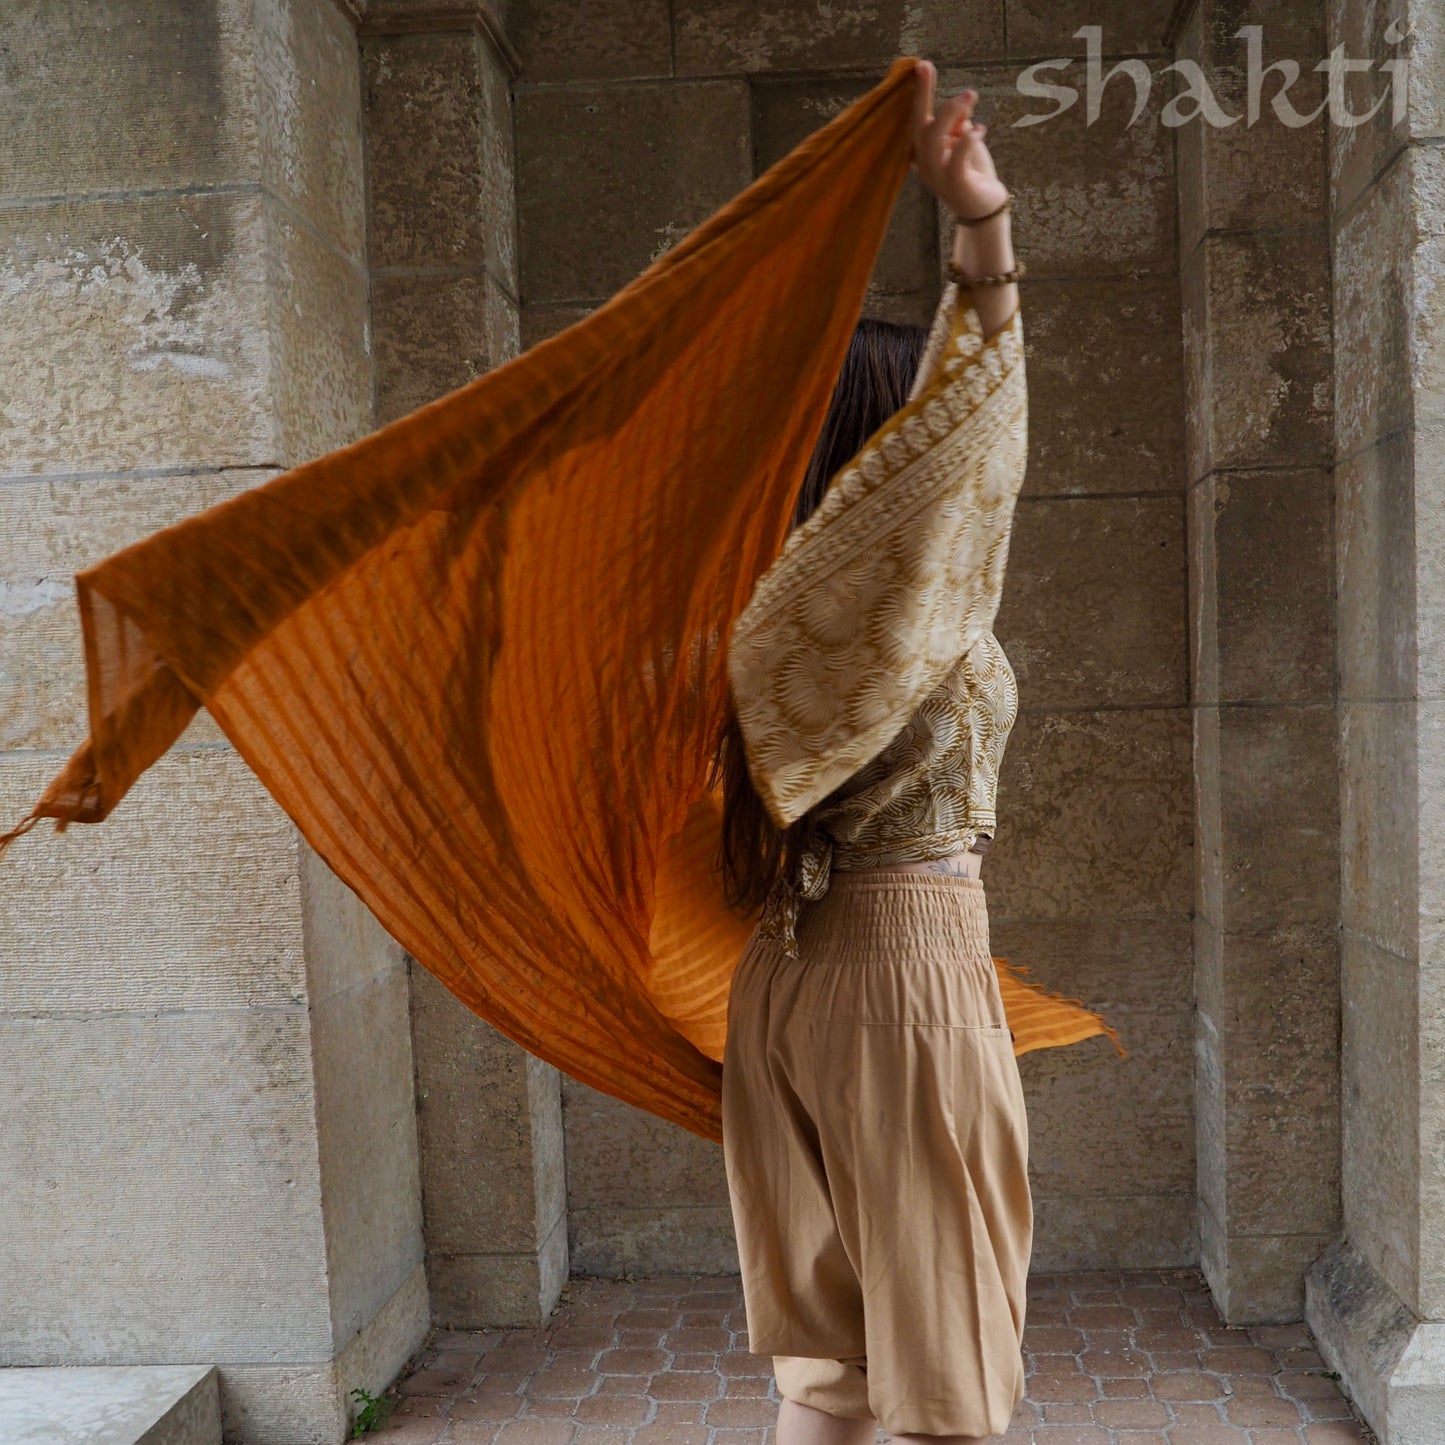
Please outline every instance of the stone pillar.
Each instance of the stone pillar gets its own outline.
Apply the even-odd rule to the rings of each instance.
[[[340,1442],[348,1433],[350,1389],[384,1389],[422,1339],[427,1323],[405,965],[399,950],[315,857],[204,714],[104,825],[25,836],[0,865],[0,1275],[0,1365],[217,1363],[228,1440]],[[71,573],[130,541],[366,432],[372,426],[358,52],[351,20],[329,0],[140,0],[97,7],[68,2],[4,11],[0,271],[6,323],[0,329],[0,817],[17,820],[85,732],[83,677]]]
[[[1014,248],[1028,268],[1020,287],[1029,387],[1029,464],[1015,519],[996,632],[1018,676],[1021,710],[1000,771],[996,838],[984,866],[992,947],[1049,988],[1089,1002],[1119,1028],[1127,1059],[1102,1037],[1019,1059],[1029,1112],[1035,1270],[1192,1266],[1196,1257],[1192,1080],[1187,1047],[1192,1015],[1190,914],[1192,854],[1181,359],[1173,138],[1159,117],[1168,95],[1164,38],[1147,13],[1111,6],[1096,38],[1105,68],[1132,64],[1145,104],[1131,125],[1136,83],[1124,69],[1107,85],[1091,124],[1082,103],[1038,126],[1015,123],[1047,108],[1018,90],[1019,72],[1040,55],[1071,59],[1054,77],[1083,91],[1087,49],[1074,9],[1010,11],[1004,61],[944,69],[939,89],[978,88],[990,149],[1014,193]]]
[[[515,56],[488,5],[425,4],[423,0],[371,0],[363,24],[369,244],[377,370],[377,420],[385,424],[515,356],[519,345],[510,80]],[[413,965],[413,1012],[428,1269],[434,1321],[452,1327],[537,1324],[552,1310],[568,1272],[559,1075],[470,1013],[426,972]]]
[[[1319,1259],[1308,1280],[1307,1316],[1327,1361],[1339,1372],[1384,1445],[1427,1445],[1445,1435],[1445,625],[1445,147],[1445,20],[1434,0],[1385,7],[1329,4],[1329,45],[1374,64],[1345,85],[1350,111],[1362,117],[1384,96],[1368,124],[1330,127],[1336,330],[1336,482],[1342,905],[1343,1239]],[[1405,76],[1380,68],[1388,60],[1408,60],[1408,116],[1396,119],[1393,102]],[[1392,15],[1414,41],[1396,44],[1385,31]]]
[[[1198,1200],[1201,1264],[1222,1315],[1231,1323],[1294,1320],[1302,1315],[1304,1274],[1339,1222],[1338,885],[1332,534],[1331,345],[1325,120],[1286,127],[1266,103],[1258,119],[1246,126],[1247,44],[1234,33],[1246,22],[1261,28],[1265,62],[1294,58],[1303,72],[1288,97],[1302,114],[1320,106],[1325,78],[1309,69],[1325,50],[1321,11],[1284,1],[1244,7],[1226,0],[1200,0],[1178,42],[1178,59],[1200,67],[1221,108],[1241,118],[1226,128],[1196,117],[1177,127],[1189,513],[1189,603],[1196,810],[1195,949]],[[1278,74],[1264,81],[1266,98],[1279,86]]]

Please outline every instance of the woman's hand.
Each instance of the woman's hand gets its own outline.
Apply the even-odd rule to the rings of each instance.
[[[970,88],[944,101],[935,114],[933,107],[937,71],[931,62],[921,60],[915,69],[914,166],[924,184],[958,218],[966,221],[989,217],[980,224],[955,227],[951,261],[965,277],[1005,274],[1014,269],[1010,211],[999,209],[1009,197],[1008,188],[999,180],[991,157],[982,140],[986,127],[971,120],[978,93]],[[999,332],[1020,306],[1017,282],[968,287],[968,295],[987,338]]]
[[[959,218],[969,220],[987,215],[1006,201],[1008,188],[999,180],[991,157],[983,141],[987,127],[971,120],[978,93],[970,88],[948,98],[934,111],[937,70],[930,61],[919,61],[915,71],[914,146],[913,164],[924,184]]]

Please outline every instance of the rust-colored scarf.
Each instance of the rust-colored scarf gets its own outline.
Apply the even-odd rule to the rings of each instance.
[[[529,1050],[583,1081],[716,1139],[727,986],[749,925],[725,909],[712,868],[718,818],[705,778],[728,700],[724,643],[756,580],[776,556],[910,156],[913,60],[899,59],[882,82],[797,148],[590,317],[504,366],[370,435],[131,546],[76,577],[87,663],[90,734],[13,837],[39,819],[100,822],[204,705],[316,850],[406,949],[465,1004]],[[1023,1048],[1062,1043],[1100,1031],[1092,1016],[1019,990]]]

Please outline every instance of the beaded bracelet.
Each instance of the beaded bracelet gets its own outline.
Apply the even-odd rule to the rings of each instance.
[[[1024,275],[1026,270],[1025,264],[1021,261],[1007,271],[991,275],[975,276],[966,275],[951,258],[947,264],[947,273],[950,280],[961,287],[984,286],[1002,286],[1016,281]]]

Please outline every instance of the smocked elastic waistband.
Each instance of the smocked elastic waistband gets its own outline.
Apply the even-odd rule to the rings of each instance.
[[[926,874],[886,868],[851,870],[835,867],[830,872],[830,888],[918,887],[927,889],[959,887],[982,894],[985,890],[982,878],[945,874]]]
[[[987,902],[982,879],[879,870],[833,871],[826,896],[802,907],[797,932],[803,956],[892,955],[899,957],[933,955],[953,957],[961,946],[987,957],[989,946]]]

